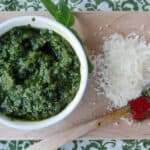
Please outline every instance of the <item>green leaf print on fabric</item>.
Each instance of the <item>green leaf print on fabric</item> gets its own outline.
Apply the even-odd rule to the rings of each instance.
[[[3,11],[13,11],[28,10],[33,10],[37,11],[41,9],[42,8],[43,10],[43,7],[40,1],[41,0],[0,0],[0,10]]]
[[[80,11],[89,10],[120,10],[118,11],[125,10],[142,10],[146,11],[150,10],[150,0],[66,0],[66,4],[73,10],[82,10]],[[45,9],[41,3],[40,0],[0,0],[0,10],[3,11],[10,11],[18,10],[16,11],[25,10],[29,10],[27,11],[33,10],[37,11],[38,10],[45,10]],[[59,3],[60,0],[53,0],[53,2],[58,3]]]
[[[144,148],[148,149],[149,150],[150,150],[150,140],[141,140],[141,142]]]
[[[125,150],[130,150],[128,149],[133,150],[142,150],[143,145],[143,141],[141,140],[123,140],[123,144],[122,149]]]
[[[82,147],[82,150],[90,150],[91,148],[95,148],[101,150],[106,150],[109,148],[106,146],[111,145],[113,149],[114,146],[115,147],[116,144],[115,141],[111,140],[113,141],[106,142],[101,140],[90,140],[90,142],[87,146],[86,144],[86,147]]]
[[[119,150],[114,148],[117,148],[117,144],[116,140],[80,140],[78,141],[74,141],[68,144],[67,144],[61,148],[59,149],[62,150],[64,149],[65,150],[109,150],[111,148],[113,150]]]
[[[71,3],[78,4],[78,5],[84,0],[70,0]]]
[[[29,141],[23,140],[25,141],[19,140],[21,141],[17,141],[11,140],[13,141],[0,141],[0,150],[24,150],[31,145],[36,142],[39,142],[37,141],[32,141],[34,140],[31,141],[27,140]]]
[[[112,0],[106,0],[108,1],[104,0],[95,0],[96,6],[97,6],[97,10],[103,10],[103,7],[107,8],[105,9],[115,10],[115,3],[112,2]]]
[[[122,10],[126,11],[135,10],[135,11],[139,10],[138,3],[136,1],[132,0],[127,0],[125,1],[121,4],[121,6]]]
[[[20,9],[20,5],[18,0],[0,0],[0,9],[2,6],[2,4],[6,6],[4,6],[5,11],[7,11],[12,10],[10,11],[19,10]]]
[[[148,0],[144,0],[144,5],[142,7],[143,10],[146,11],[150,10],[150,1]]]
[[[77,141],[73,141],[74,148],[73,146],[72,150],[77,150],[78,146],[78,142]]]

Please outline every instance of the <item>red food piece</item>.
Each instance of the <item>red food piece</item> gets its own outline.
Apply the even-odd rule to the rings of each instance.
[[[136,99],[134,99],[128,102],[128,106],[129,105],[133,120],[142,120],[147,118],[150,117],[150,97],[146,96],[142,96]]]

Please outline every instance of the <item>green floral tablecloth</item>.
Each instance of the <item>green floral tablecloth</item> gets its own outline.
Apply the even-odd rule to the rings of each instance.
[[[119,10],[119,11],[123,10],[142,11],[146,11],[150,10],[150,0],[66,0],[66,4],[73,10],[78,10],[82,11],[87,10],[105,10],[112,11]],[[61,148],[58,150],[150,150],[150,140],[96,140],[86,140],[82,141],[73,141],[65,145]],[[40,0],[0,0],[0,11],[7,11],[11,10],[16,11],[20,11],[25,10],[30,11],[35,10],[35,11],[39,10],[43,10],[45,9],[41,3],[40,4]],[[0,150],[23,150],[27,147],[37,141],[0,141]],[[58,0],[52,0],[57,3],[60,1]]]

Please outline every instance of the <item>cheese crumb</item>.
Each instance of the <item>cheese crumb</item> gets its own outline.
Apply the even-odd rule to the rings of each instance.
[[[99,31],[102,31],[103,27],[101,25],[99,28]]]
[[[147,44],[147,43],[144,37],[141,37],[135,34],[130,34],[125,38],[121,35],[116,33],[110,36],[109,39],[105,39],[103,47],[103,54],[92,56],[93,63],[95,70],[94,68],[93,77],[94,75],[96,85],[95,90],[98,95],[104,92],[106,97],[113,101],[115,107],[121,107],[127,105],[127,102],[132,99],[136,98],[140,96],[142,91],[150,82],[150,44]]]
[[[114,122],[115,127],[116,126],[119,126],[119,122]]]

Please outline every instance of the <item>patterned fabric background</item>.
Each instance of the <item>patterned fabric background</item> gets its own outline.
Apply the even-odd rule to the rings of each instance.
[[[128,10],[135,11],[146,11],[150,10],[150,0],[66,0],[66,4],[73,10],[78,10],[82,11],[86,10],[90,11],[91,10],[96,10],[119,11],[123,10],[124,11]],[[150,150],[150,140],[96,140],[86,140],[82,141],[73,141],[65,145],[61,148],[58,150]],[[29,11],[46,10],[40,2],[40,0],[0,0],[0,11],[21,11],[25,10]],[[23,150],[36,141],[0,141],[0,150]],[[56,3],[60,2],[58,1],[60,0],[52,0]]]
[[[88,10],[115,10],[113,11],[120,10],[139,10],[139,11],[143,10],[145,11],[150,10],[150,0],[66,0],[67,5],[72,9],[75,10],[83,10],[81,11]],[[43,6],[40,2],[40,0],[0,0],[0,9],[1,11],[8,10],[18,10],[16,11],[25,10],[42,10],[44,9]],[[56,3],[58,3],[60,1],[58,0],[52,0]]]

